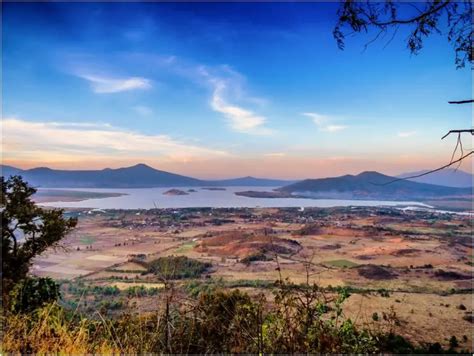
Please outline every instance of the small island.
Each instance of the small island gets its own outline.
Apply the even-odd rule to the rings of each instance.
[[[205,190],[216,191],[225,191],[226,189],[227,188],[219,187],[202,187],[201,189]]]
[[[286,198],[295,197],[290,194],[285,192],[275,191],[243,191],[241,192],[235,192],[234,194],[238,196],[242,196],[254,198]]]
[[[188,195],[190,194],[182,190],[176,189],[171,189],[163,193],[163,195],[182,196],[184,195]]]
[[[187,192],[189,193],[191,193],[198,192],[194,189],[188,189]]]

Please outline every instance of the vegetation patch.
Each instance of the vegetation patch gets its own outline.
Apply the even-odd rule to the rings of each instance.
[[[327,261],[323,262],[323,264],[332,266],[340,268],[350,268],[355,267],[360,265],[356,263],[348,260],[342,259],[337,259],[339,260],[335,260]]]
[[[321,228],[319,225],[315,224],[306,224],[305,226],[300,229],[293,232],[293,235],[298,236],[318,235],[321,234],[322,229]]]
[[[365,278],[375,280],[383,280],[394,279],[398,276],[390,270],[388,268],[376,265],[370,264],[366,264],[368,265],[362,265],[356,268],[359,274],[359,275]]]
[[[177,253],[185,253],[193,249],[196,244],[196,241],[190,241],[188,242],[187,242],[178,247],[175,251]]]
[[[264,252],[260,252],[258,253],[252,254],[239,261],[244,264],[249,265],[253,262],[262,261],[270,261],[273,259],[272,258],[267,256]]]
[[[88,235],[84,235],[80,237],[80,243],[86,245],[90,245],[92,244],[97,240],[93,237]]]
[[[156,259],[149,262],[135,261],[134,262],[141,264],[147,269],[147,272],[155,274],[164,279],[175,279],[198,278],[212,266],[212,264],[207,262],[203,262],[183,256],[169,256]]]
[[[445,271],[441,269],[437,270],[434,274],[439,280],[461,280],[470,279],[471,277],[472,276],[462,274],[454,271]]]

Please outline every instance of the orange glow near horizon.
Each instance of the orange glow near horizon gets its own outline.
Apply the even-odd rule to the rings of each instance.
[[[132,166],[142,162],[156,169],[203,179],[221,179],[248,176],[282,179],[295,179],[318,178],[351,174],[357,174],[363,171],[376,171],[389,175],[397,175],[403,173],[436,168],[446,164],[449,158],[432,159],[428,161],[425,156],[419,156],[387,157],[383,159],[367,159],[344,157],[323,158],[303,157],[275,157],[253,158],[232,158],[205,160],[173,161],[168,160],[132,159],[123,160],[110,158],[70,161],[48,161],[40,162],[24,160],[14,160],[4,159],[2,164],[24,169],[29,169],[39,167],[47,167],[55,169],[74,170],[98,170],[106,168],[118,168]],[[473,172],[473,159],[468,159],[463,162],[459,169],[469,172]]]

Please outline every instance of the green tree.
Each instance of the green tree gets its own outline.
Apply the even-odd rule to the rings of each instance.
[[[4,305],[8,302],[8,297],[15,285],[26,278],[33,258],[39,255],[48,248],[57,244],[76,224],[77,220],[73,218],[64,219],[62,209],[46,209],[38,207],[30,198],[37,191],[19,176],[13,176],[8,179],[1,177],[2,189],[0,199],[2,239],[2,297]]]
[[[10,294],[10,310],[15,313],[22,312],[29,312],[41,307],[48,303],[56,301],[60,296],[59,285],[50,278],[25,278],[25,279],[17,283]]]

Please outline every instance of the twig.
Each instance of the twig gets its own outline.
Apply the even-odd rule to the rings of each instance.
[[[456,163],[461,162],[461,161],[474,153],[474,151],[472,151],[464,155],[457,160],[436,169],[425,172],[421,174],[406,177],[402,178],[398,178],[388,182],[382,184],[372,183],[373,184],[381,186],[384,186],[398,181],[407,180],[424,176],[444,169]]]
[[[448,101],[449,104],[459,104],[474,103],[474,99],[469,99],[469,100],[453,101]]]
[[[451,130],[440,139],[442,139],[446,138],[448,136],[452,133],[459,133],[457,134],[464,133],[471,133],[471,135],[474,135],[474,129],[465,129],[461,130]]]

